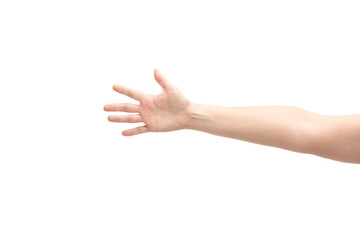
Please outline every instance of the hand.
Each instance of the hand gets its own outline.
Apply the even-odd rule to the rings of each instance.
[[[154,69],[154,78],[162,88],[162,94],[154,95],[146,94],[134,89],[114,84],[113,89],[117,92],[139,101],[139,105],[135,104],[125,103],[109,104],[104,106],[104,111],[114,112],[118,111],[119,112],[136,113],[138,114],[118,115],[110,115],[107,119],[111,122],[118,122],[133,123],[144,122],[145,125],[131,129],[127,129],[122,132],[123,136],[131,136],[147,132],[161,132],[179,130],[184,128],[187,126],[188,118],[188,110],[191,102],[182,94],[176,86],[172,84],[162,75],[158,69]]]

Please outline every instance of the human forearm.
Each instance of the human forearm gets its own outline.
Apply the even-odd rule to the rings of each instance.
[[[293,107],[281,106],[241,107],[226,107],[210,105],[192,103],[189,109],[189,119],[187,128],[205,132],[225,137],[233,138],[254,143],[277,147],[298,152],[307,152],[308,136],[311,125],[323,116],[298,108]]]

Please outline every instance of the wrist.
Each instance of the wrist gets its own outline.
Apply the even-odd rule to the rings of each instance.
[[[209,120],[209,118],[208,114],[206,114],[204,106],[206,105],[190,102],[186,112],[186,120],[187,118],[185,129],[200,130],[201,128],[199,127]]]

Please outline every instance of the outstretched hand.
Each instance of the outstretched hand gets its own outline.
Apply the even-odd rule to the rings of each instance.
[[[176,86],[171,83],[162,75],[158,69],[154,69],[154,78],[162,88],[162,93],[158,95],[154,95],[146,94],[134,89],[118,85],[114,85],[113,88],[118,93],[125,95],[138,101],[140,105],[127,103],[120,103],[108,104],[104,106],[104,110],[108,112],[120,112],[135,113],[137,114],[117,115],[109,115],[108,119],[110,122],[125,123],[134,123],[143,122],[145,125],[130,129],[125,130],[121,133],[125,136],[131,136],[147,132],[161,132],[179,130],[184,128],[187,126],[188,116],[188,110],[191,102],[182,94]]]

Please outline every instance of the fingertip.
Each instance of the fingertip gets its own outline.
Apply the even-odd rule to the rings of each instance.
[[[108,110],[108,105],[104,105],[103,110],[106,111]]]
[[[122,135],[125,136],[130,136],[129,133],[129,131],[128,130],[124,130],[123,132],[122,130]]]

